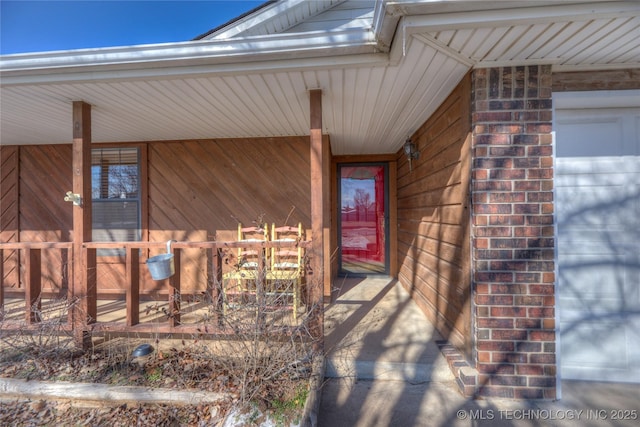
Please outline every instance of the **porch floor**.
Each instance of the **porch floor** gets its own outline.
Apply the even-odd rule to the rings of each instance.
[[[393,279],[383,277],[357,278],[334,283],[338,288],[338,298],[325,308],[326,381],[323,385],[317,425],[321,427],[366,427],[398,425],[410,427],[437,426],[482,426],[527,427],[533,424],[547,425],[550,421],[559,426],[576,427],[584,425],[607,426],[614,422],[622,426],[636,426],[640,405],[640,384],[602,383],[583,381],[562,381],[562,398],[555,401],[487,399],[464,398],[435,342],[442,338],[402,287]],[[621,417],[617,421],[611,421],[611,417]]]
[[[384,276],[372,276],[365,278],[338,279],[335,285],[338,289],[336,300],[325,308],[325,348],[327,353],[326,376],[337,378],[399,380],[412,382],[439,381],[453,382],[454,378],[437,344],[443,338],[428,320],[406,291],[395,279]]]
[[[196,298],[180,301],[180,323],[184,325],[193,324],[204,324],[213,322],[215,314],[210,302],[200,301]],[[169,303],[165,300],[148,300],[139,302],[139,324],[164,324],[168,321]],[[112,323],[126,323],[126,301],[122,299],[97,299],[97,322]],[[69,307],[65,299],[41,299],[41,309],[36,310],[37,316],[42,321],[66,323]],[[24,298],[7,298],[4,302],[4,316],[1,321],[17,322],[24,321],[26,317]],[[268,313],[270,324],[295,325],[291,308],[284,306],[276,306]],[[249,321],[254,315],[254,311],[240,307],[233,307],[226,312],[228,319]],[[298,323],[304,312],[304,308],[298,308]]]

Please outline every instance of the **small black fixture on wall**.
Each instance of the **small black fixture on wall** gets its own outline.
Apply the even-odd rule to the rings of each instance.
[[[405,155],[407,156],[407,159],[409,163],[409,168],[411,173],[412,167],[412,160],[417,159],[419,158],[420,154],[420,153],[417,149],[416,145],[412,142],[411,138],[407,138],[403,146]]]

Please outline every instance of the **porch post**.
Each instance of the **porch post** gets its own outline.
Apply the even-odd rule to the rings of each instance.
[[[75,303],[71,312],[74,337],[77,345],[86,348],[90,343],[90,337],[87,332],[87,324],[95,321],[97,316],[96,267],[96,249],[89,249],[83,250],[83,243],[92,241],[91,149],[91,105],[82,101],[73,101],[73,108],[72,187],[73,194],[80,194],[81,202],[73,204],[73,230],[72,234],[73,248],[73,276],[72,293]]]
[[[323,326],[324,319],[323,300],[323,292],[330,280],[330,274],[326,274],[326,266],[330,267],[325,250],[325,244],[330,244],[329,236],[328,215],[326,214],[325,203],[329,204],[329,186],[328,173],[330,165],[329,148],[323,139],[322,132],[322,90],[310,90],[310,148],[311,206],[311,229],[312,233],[311,260],[312,278],[309,291],[309,304],[315,312],[311,317],[311,330],[316,341],[315,350],[322,350],[324,333]]]

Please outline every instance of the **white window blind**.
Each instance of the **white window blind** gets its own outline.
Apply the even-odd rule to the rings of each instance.
[[[128,147],[124,148],[101,148],[92,150],[92,195],[93,209],[92,213],[93,241],[99,242],[122,241],[139,241],[141,237],[141,216],[139,150],[135,147]],[[98,255],[120,255],[122,251],[114,250],[99,250]]]

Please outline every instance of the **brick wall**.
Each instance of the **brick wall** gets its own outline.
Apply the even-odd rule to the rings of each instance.
[[[479,395],[509,398],[551,399],[556,397],[556,346],[555,337],[553,187],[551,66],[523,66],[474,70],[472,78],[472,148],[473,154],[472,177],[472,270],[474,313],[475,357]]]

